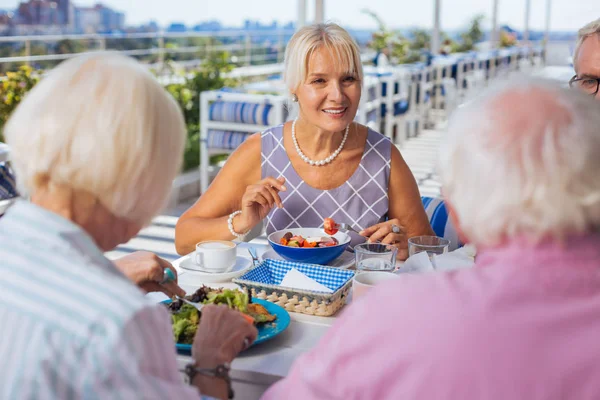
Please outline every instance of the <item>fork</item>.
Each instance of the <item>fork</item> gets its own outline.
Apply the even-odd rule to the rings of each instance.
[[[176,297],[177,299],[182,301],[187,304],[188,304],[194,307],[200,312],[201,312],[203,307],[204,307],[204,304],[199,303],[195,303],[188,300],[183,297],[176,295]]]
[[[253,266],[254,266],[258,265],[259,261],[256,251],[253,247],[248,247],[248,251],[250,254],[253,261]]]
[[[192,302],[180,296],[176,296],[176,298],[181,301],[194,307],[198,310],[199,314],[201,315],[203,307],[205,306],[205,304]],[[254,324],[254,318],[249,315],[244,313],[240,311],[240,314],[245,318],[246,322],[252,325]]]
[[[349,224],[345,223],[337,223],[336,226],[339,230],[346,231],[350,231],[360,234],[360,233]]]

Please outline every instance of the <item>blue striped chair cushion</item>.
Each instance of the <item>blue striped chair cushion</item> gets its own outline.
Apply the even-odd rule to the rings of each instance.
[[[273,105],[268,103],[227,102],[225,101],[214,101],[209,108],[209,120],[214,121],[240,123],[262,125],[268,126],[275,125],[273,109]]]
[[[366,123],[367,122],[377,122],[377,111],[378,110],[374,109],[369,112],[368,112],[366,117],[367,119]]]
[[[376,100],[377,96],[377,91],[376,87],[372,86],[368,88],[368,94],[367,101],[372,101]]]
[[[409,107],[409,103],[407,100],[404,100],[394,103],[394,114],[392,115],[396,116],[404,114],[408,111]],[[381,117],[385,117],[387,110],[387,105],[385,104],[381,104]]]
[[[225,149],[234,150],[253,133],[245,132],[239,132],[219,130],[210,129],[207,133],[207,147],[214,149]]]
[[[443,200],[439,198],[421,197],[425,209],[431,225],[436,235],[450,240],[450,246],[449,250],[452,251],[462,246],[458,239],[458,235],[451,221],[448,217],[448,211]]]
[[[16,184],[14,176],[8,166],[4,164],[0,164],[0,200],[4,200],[12,198],[19,196],[16,189]]]

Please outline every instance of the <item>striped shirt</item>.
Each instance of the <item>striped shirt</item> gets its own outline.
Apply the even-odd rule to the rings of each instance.
[[[197,389],[184,384],[177,365],[168,313],[161,305],[152,302],[105,257],[89,235],[72,222],[30,203],[19,201],[8,210],[0,220],[0,303],[0,399],[179,399],[200,398]]]

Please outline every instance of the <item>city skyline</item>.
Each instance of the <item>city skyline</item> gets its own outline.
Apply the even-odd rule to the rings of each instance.
[[[237,26],[242,27],[246,19],[255,20],[267,24],[277,21],[281,25],[296,20],[297,5],[296,0],[228,0],[217,2],[186,0],[172,0],[168,2],[161,0],[132,0],[126,3],[119,0],[74,0],[74,4],[81,7],[88,7],[100,2],[107,6],[125,13],[128,25],[139,25],[154,21],[164,27],[174,23],[183,23],[191,27],[196,24],[212,20],[218,21],[225,26]],[[368,8],[378,14],[390,28],[411,27],[430,27],[433,13],[433,0],[417,3],[406,0],[402,0],[392,3],[387,0],[325,0],[325,18],[339,23],[347,27],[362,29],[377,29],[377,24],[361,10]],[[596,0],[577,0],[577,7],[572,6],[573,0],[554,0],[551,15],[551,30],[556,31],[573,31],[600,15],[600,3]],[[464,28],[473,16],[480,13],[486,16],[485,28],[489,28],[492,4],[492,0],[442,0],[442,29],[451,30]],[[524,9],[525,0],[500,0],[498,20],[501,25],[508,25],[520,31],[524,24]],[[534,30],[544,30],[546,0],[532,0],[530,28]],[[15,9],[19,0],[0,0],[0,9]],[[314,12],[312,1],[308,0],[308,20],[310,21]],[[268,9],[268,16],[263,12]]]

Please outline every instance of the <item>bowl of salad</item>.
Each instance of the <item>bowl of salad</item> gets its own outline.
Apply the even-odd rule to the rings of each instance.
[[[313,264],[320,264],[324,265],[337,258],[345,251],[351,240],[349,235],[334,228],[336,223],[328,224],[328,217],[325,221],[324,228],[293,228],[272,232],[268,237],[269,243],[276,253],[286,260],[290,261]]]

